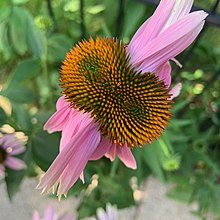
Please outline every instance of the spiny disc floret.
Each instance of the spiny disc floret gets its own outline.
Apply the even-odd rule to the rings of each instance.
[[[67,99],[72,103],[72,107],[89,112],[94,119],[99,124],[100,132],[114,142],[118,142],[123,145],[125,142],[130,146],[142,145],[147,142],[149,143],[161,134],[161,132],[166,127],[171,115],[169,111],[172,102],[167,99],[170,97],[169,92],[166,88],[163,81],[158,80],[155,74],[151,73],[145,73],[137,72],[131,65],[129,61],[129,56],[126,52],[124,44],[113,38],[97,38],[94,40],[92,39],[79,43],[66,55],[66,59],[63,63],[61,73],[62,88],[64,88],[64,93]]]

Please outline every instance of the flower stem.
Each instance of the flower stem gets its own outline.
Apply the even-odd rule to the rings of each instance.
[[[116,172],[119,162],[119,160],[117,156],[112,164],[110,173],[110,177],[113,178],[115,176]]]

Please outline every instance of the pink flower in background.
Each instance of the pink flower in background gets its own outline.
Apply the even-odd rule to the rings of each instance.
[[[52,205],[49,205],[45,211],[44,216],[44,218],[40,218],[40,216],[39,212],[35,210],[33,213],[32,220],[42,220],[40,219],[45,220],[74,220],[76,219],[75,215],[74,215],[70,213],[66,213],[63,215],[59,217],[56,214]]]
[[[106,207],[106,211],[103,209],[102,208],[98,208],[96,214],[97,212],[97,219],[100,220],[119,220],[118,211],[116,206],[112,206],[111,204],[107,204]]]
[[[126,166],[135,169],[136,162],[131,152],[131,148],[151,142],[160,135],[167,125],[171,115],[170,110],[172,103],[171,99],[179,94],[181,87],[180,83],[170,89],[171,79],[171,68],[169,60],[175,60],[175,57],[193,42],[202,29],[207,14],[202,11],[189,13],[193,3],[192,0],[183,1],[175,0],[162,0],[154,13],[137,31],[128,46],[117,40],[109,38],[99,38],[81,41],[66,55],[66,59],[63,63],[61,73],[61,79],[64,96],[60,97],[57,102],[56,111],[47,122],[43,128],[49,132],[62,131],[59,154],[39,183],[38,188],[47,191],[59,184],[57,193],[59,197],[66,193],[80,176],[83,181],[83,170],[89,160],[96,160],[104,156],[114,161],[116,154]]]
[[[23,153],[25,151],[25,147],[23,142],[17,139],[14,134],[5,134],[1,136],[0,137],[0,176],[3,176],[5,167],[6,166],[14,170],[19,170],[24,169],[26,168],[26,164],[21,160],[13,156]]]

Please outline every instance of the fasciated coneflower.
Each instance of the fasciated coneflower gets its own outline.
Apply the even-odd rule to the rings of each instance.
[[[38,188],[48,191],[58,184],[58,197],[66,193],[79,177],[83,180],[83,170],[89,160],[96,160],[105,155],[112,161],[117,155],[126,166],[135,169],[136,162],[131,152],[131,148],[149,143],[156,139],[167,126],[171,116],[172,99],[179,94],[181,87],[180,83],[170,89],[171,77],[171,67],[168,60],[173,59],[193,42],[203,27],[207,14],[202,11],[189,13],[193,3],[192,0],[162,0],[155,12],[137,31],[128,46],[115,38],[97,37],[81,41],[72,49],[67,54],[61,69],[60,85],[63,89],[63,94],[57,102],[57,111],[53,114],[43,128],[49,132],[62,131],[62,135],[59,154],[39,183]]]

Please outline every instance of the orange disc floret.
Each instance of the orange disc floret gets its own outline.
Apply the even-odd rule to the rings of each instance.
[[[79,43],[67,53],[66,58],[61,68],[61,86],[68,101],[72,103],[72,107],[77,108],[86,112],[90,112],[95,121],[99,124],[99,128],[102,134],[114,142],[118,142],[123,145],[125,142],[131,147],[144,144],[145,142],[151,143],[154,139],[160,135],[167,125],[171,115],[170,110],[172,102],[169,100],[170,96],[169,91],[166,87],[163,81],[159,80],[157,76],[153,73],[147,72],[148,73],[137,72],[132,66],[129,61],[129,56],[125,49],[125,45],[116,39],[110,38],[101,38],[97,37],[94,41],[91,37],[88,42],[85,40]]]

